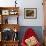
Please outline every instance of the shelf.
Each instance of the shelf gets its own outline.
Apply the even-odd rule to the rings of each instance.
[[[13,41],[9,42],[2,42],[3,46],[18,46],[18,42],[16,40],[15,42]]]
[[[15,28],[18,32],[20,28],[19,24],[14,25],[16,24],[2,24],[0,25],[1,29],[2,30],[6,28],[12,29],[14,31]]]
[[[11,41],[2,41],[5,43],[13,43],[14,42],[15,43],[20,41],[18,40],[14,40],[16,41],[9,40]]]
[[[19,7],[0,7],[0,14],[5,15],[19,15],[19,12],[18,14],[19,10]]]
[[[2,24],[7,24],[5,23],[10,24],[18,24],[18,16],[14,16],[10,15],[12,16],[2,16]]]
[[[0,24],[18,24],[18,16],[19,16],[19,7],[0,7]],[[14,17],[13,20],[11,18],[9,19],[9,17]],[[16,23],[13,23],[13,21]],[[17,18],[15,19],[15,18]],[[9,20],[11,20],[9,21]],[[11,21],[11,22],[10,22]]]
[[[0,42],[1,43],[0,46],[18,46],[18,42],[20,41],[17,39],[18,38],[18,31],[19,31],[20,27],[18,23],[18,17],[19,17],[19,7],[0,7],[0,31],[1,33],[0,33],[0,37],[1,37]],[[6,30],[6,34],[4,35],[5,32]],[[7,39],[5,35],[7,35]],[[6,39],[4,39],[5,37]],[[14,24],[13,21],[14,21]],[[15,37],[16,34],[16,37]],[[14,41],[15,38],[15,41]],[[9,30],[9,29],[11,29]],[[10,39],[10,38],[12,38]],[[11,18],[10,17],[11,17]],[[15,18],[16,18],[16,19]],[[13,31],[13,32],[12,31]],[[8,33],[7,32],[8,32]],[[10,32],[10,33],[9,32]],[[12,33],[11,32],[12,32]],[[4,37],[3,36],[4,36]],[[7,40],[8,40],[8,41]],[[16,40],[17,40],[17,41]]]

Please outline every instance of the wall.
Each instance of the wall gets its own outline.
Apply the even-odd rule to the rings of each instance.
[[[25,0],[21,3],[21,7],[20,10],[21,8],[20,15],[19,21],[20,23],[23,27],[24,26],[43,26],[43,11],[42,0],[31,0],[27,1],[29,0]],[[37,8],[37,19],[24,19],[24,8]],[[20,18],[22,18],[21,19],[20,21]],[[24,3],[23,4],[23,2],[24,2]]]
[[[28,0],[30,1],[26,0],[20,0],[22,1],[18,0],[17,1],[18,4],[16,5],[20,7],[19,14],[20,15],[19,18],[19,24],[22,26],[43,26],[44,22],[43,24],[43,16],[44,18],[43,13],[43,9],[42,2],[44,1],[40,0]],[[24,19],[24,8],[37,8],[37,19]],[[2,7],[6,6],[4,7],[15,6],[15,5],[14,1],[16,0],[8,0],[10,1],[6,0],[0,0],[0,6]],[[12,17],[11,16],[11,18],[12,18]],[[10,19],[9,18],[9,20],[10,20]]]

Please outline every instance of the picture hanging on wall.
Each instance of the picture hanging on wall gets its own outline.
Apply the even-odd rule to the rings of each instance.
[[[37,17],[37,8],[24,8],[24,18],[27,19],[36,19]]]

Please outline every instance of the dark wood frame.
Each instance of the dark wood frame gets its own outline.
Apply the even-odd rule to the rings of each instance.
[[[37,19],[37,15],[37,8],[24,8],[24,19]],[[34,13],[35,15],[35,17],[31,17],[31,16],[26,17],[26,13],[27,15],[26,10],[30,10],[28,11],[32,10],[36,10],[34,12],[36,12],[36,13]]]

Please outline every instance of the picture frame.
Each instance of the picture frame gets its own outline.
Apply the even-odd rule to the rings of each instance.
[[[14,10],[10,10],[9,13],[11,15],[17,15],[18,12]]]
[[[2,10],[2,15],[9,15],[9,10]]]
[[[24,8],[24,18],[27,19],[36,19],[37,17],[37,8]]]

